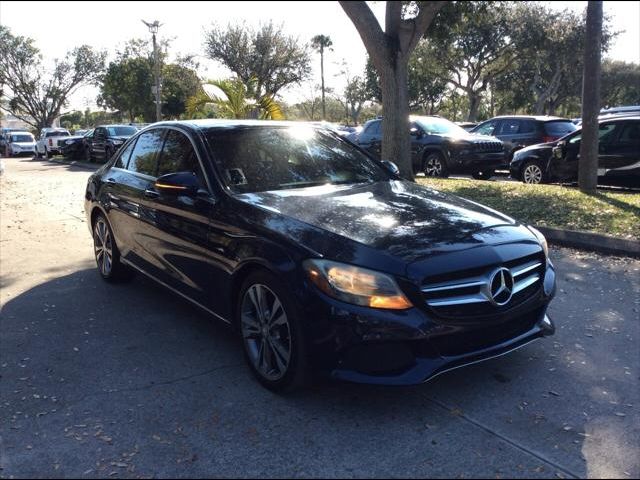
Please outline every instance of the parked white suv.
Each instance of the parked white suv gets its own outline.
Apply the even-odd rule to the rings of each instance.
[[[70,132],[68,130],[60,128],[43,128],[40,133],[39,139],[36,144],[36,157],[40,158],[44,155],[46,158],[50,158],[52,154],[57,154],[61,153],[60,150],[59,141],[64,138],[70,136]]]
[[[30,132],[24,131],[13,131],[7,134],[7,152],[8,156],[15,156],[25,154],[33,155],[35,152],[35,147],[36,143],[34,137]]]

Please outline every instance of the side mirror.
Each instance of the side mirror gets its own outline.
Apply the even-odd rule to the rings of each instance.
[[[395,176],[400,176],[400,172],[398,166],[393,162],[385,160],[382,160],[381,162],[384,168],[390,173]]]
[[[421,138],[423,135],[422,131],[419,129],[415,127],[414,127],[410,129],[410,134],[411,136],[415,136],[417,138]]]
[[[196,175],[191,172],[178,172],[164,175],[157,179],[154,186],[157,191],[166,194],[184,195],[195,196],[200,188],[200,183]]]

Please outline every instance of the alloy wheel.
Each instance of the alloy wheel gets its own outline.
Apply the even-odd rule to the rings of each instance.
[[[241,331],[249,359],[257,372],[268,381],[277,381],[284,377],[290,364],[292,349],[291,330],[287,316],[282,303],[276,294],[264,284],[253,284],[245,293],[242,301],[241,312]]]
[[[534,164],[529,164],[524,168],[523,173],[523,177],[524,183],[531,184],[541,184],[543,174],[541,169],[538,165]]]
[[[96,261],[99,269],[103,276],[107,277],[111,274],[113,263],[113,247],[110,233],[108,227],[103,219],[99,218],[96,223],[94,229],[94,246]]]
[[[436,156],[430,156],[425,163],[425,167],[424,171],[425,175],[430,176],[439,177],[442,173],[442,164],[440,159]]]

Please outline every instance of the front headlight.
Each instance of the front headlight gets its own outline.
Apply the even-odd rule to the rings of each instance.
[[[122,140],[113,140],[113,144],[116,145],[121,145],[125,142]]]
[[[348,303],[375,308],[399,310],[411,308],[412,304],[402,292],[393,278],[385,274],[358,267],[326,260],[305,260],[302,265],[312,283],[323,292],[331,297]]]
[[[535,228],[531,226],[528,226],[528,228],[536,237],[539,241],[541,246],[542,246],[546,258],[548,258],[548,244],[545,237],[544,236],[540,231]]]

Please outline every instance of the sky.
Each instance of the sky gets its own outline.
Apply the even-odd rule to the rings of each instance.
[[[63,57],[67,51],[78,45],[87,44],[99,49],[106,49],[112,57],[116,48],[131,38],[150,37],[148,30],[141,20],[160,20],[159,38],[172,38],[170,54],[196,54],[200,63],[200,77],[216,79],[229,76],[230,72],[213,61],[205,58],[203,44],[205,32],[214,23],[225,24],[241,22],[256,27],[262,22],[272,20],[277,24],[282,24],[284,31],[297,37],[301,43],[308,43],[313,35],[322,34],[330,36],[333,42],[333,50],[325,54],[325,80],[328,87],[341,88],[345,82],[339,74],[345,61],[351,75],[362,74],[366,60],[365,49],[355,28],[336,1],[274,2],[164,1],[145,2],[141,1],[42,2],[32,1],[0,1],[0,24],[9,27],[13,33],[33,38],[47,61]],[[611,59],[640,63],[640,1],[604,1],[604,14],[610,16],[614,31],[625,31],[618,36],[608,54]],[[286,101],[298,101],[310,96],[314,84],[319,84],[319,57],[313,55],[313,82],[287,89],[283,95]],[[95,108],[96,87],[82,87],[72,95],[69,109]],[[554,8],[582,12],[586,7],[587,1],[555,1],[545,3]],[[383,22],[385,1],[368,2],[379,20]]]

